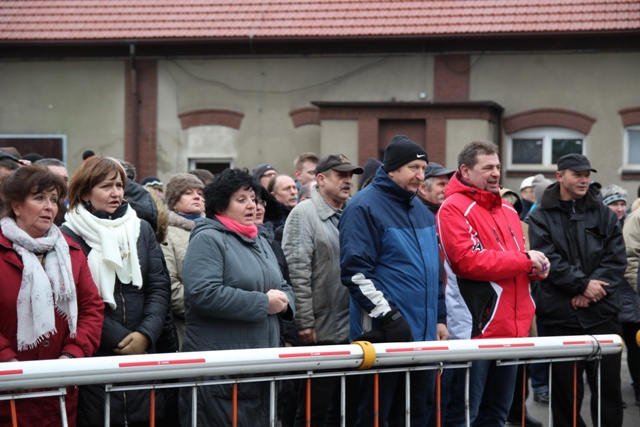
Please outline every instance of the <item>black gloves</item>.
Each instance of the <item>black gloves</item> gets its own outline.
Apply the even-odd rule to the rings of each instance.
[[[356,338],[356,341],[368,341],[373,343],[390,342],[406,342],[413,341],[413,339],[409,325],[397,308],[393,308],[390,312],[383,316],[380,323],[381,325],[381,330],[372,330],[365,332]]]

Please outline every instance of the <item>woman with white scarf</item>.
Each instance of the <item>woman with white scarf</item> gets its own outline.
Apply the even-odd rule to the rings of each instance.
[[[2,282],[0,289],[0,362],[17,362],[37,360],[91,357],[98,348],[103,322],[103,306],[90,272],[85,255],[77,244],[63,235],[53,222],[66,197],[66,182],[43,166],[30,165],[19,168],[2,182],[2,192],[5,205],[0,222],[0,275]],[[15,400],[18,425],[60,426],[62,422],[58,397],[43,397]],[[68,387],[65,402],[68,424],[75,425],[78,392],[76,387]],[[0,401],[0,425],[8,425],[12,423],[9,401]]]
[[[69,207],[62,230],[81,245],[88,257],[88,263],[94,280],[105,305],[105,319],[100,347],[96,356],[143,354],[155,352],[155,345],[163,329],[163,324],[168,311],[170,294],[170,283],[163,259],[163,254],[156,240],[152,227],[145,221],[138,218],[135,211],[123,200],[126,177],[124,169],[116,159],[100,156],[93,156],[82,164],[73,174],[69,183]],[[111,425],[149,425],[149,391],[128,391],[123,393],[112,393],[110,397]],[[103,385],[81,386],[78,413],[78,425],[85,426],[104,425],[105,392]],[[156,393],[156,420],[162,420],[164,402],[163,393]]]

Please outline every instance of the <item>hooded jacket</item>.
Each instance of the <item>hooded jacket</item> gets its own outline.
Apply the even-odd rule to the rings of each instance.
[[[339,222],[341,278],[342,282],[349,290],[351,297],[351,339],[370,329],[379,329],[378,320],[396,306],[411,328],[412,337],[416,341],[435,340],[438,317],[439,257],[434,217],[416,196],[398,185],[379,167],[371,183],[352,198],[343,213]]]
[[[537,317],[543,324],[558,325],[587,329],[616,318],[620,309],[618,289],[624,284],[624,277],[627,261],[620,223],[616,215],[599,200],[596,189],[590,188],[585,196],[572,202],[564,202],[560,200],[560,184],[556,182],[547,188],[543,194],[541,204],[528,217],[531,248],[541,251],[547,256],[550,262],[550,274],[546,280],[534,284],[534,295],[538,305]],[[610,284],[605,289],[608,296],[595,303],[591,303],[588,308],[572,309],[571,300],[575,295],[583,293],[591,279],[598,279]]]
[[[280,343],[279,317],[292,318],[295,312],[294,298],[291,288],[284,280],[273,251],[266,240],[259,235],[252,239],[228,229],[215,218],[200,218],[195,222],[183,264],[186,330],[183,351],[200,351],[278,347]],[[200,402],[207,402],[198,405],[197,424],[203,426],[228,425],[231,412],[232,384],[199,387]],[[269,425],[268,383],[248,383],[238,386],[238,425]],[[268,297],[266,293],[273,288],[288,294],[289,310],[281,315],[268,314]],[[190,425],[192,390],[180,389],[180,403],[185,425]]]
[[[513,206],[503,201],[500,195],[473,187],[461,181],[458,172],[451,179],[445,191],[446,197],[437,214],[437,229],[444,255],[448,281],[446,289],[448,324],[451,339],[528,337],[535,308],[529,285],[529,274],[532,270],[532,262],[526,253],[524,237],[519,217]]]

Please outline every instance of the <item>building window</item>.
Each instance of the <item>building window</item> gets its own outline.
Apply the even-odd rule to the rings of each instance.
[[[630,126],[625,129],[625,165],[635,168],[640,168],[640,125],[636,126]]]
[[[531,128],[514,133],[508,136],[508,166],[509,170],[551,169],[557,164],[557,160],[564,155],[571,153],[577,153],[584,154],[585,138],[583,134],[569,129],[556,127],[540,127],[538,128]],[[637,150],[640,159],[640,143]]]

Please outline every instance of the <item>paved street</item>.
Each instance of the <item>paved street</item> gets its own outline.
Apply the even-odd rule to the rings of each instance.
[[[635,405],[635,400],[626,360],[626,350],[623,350],[622,371],[621,375],[622,381],[622,386],[623,400],[627,403],[627,407],[624,411],[624,427],[636,427],[640,426],[640,406]],[[546,405],[533,402],[531,394],[527,402],[527,407],[531,415],[543,423],[545,427],[550,425],[549,420],[549,411]],[[591,418],[589,412],[589,405],[590,393],[588,385],[585,384],[585,394],[583,402],[581,414],[587,425],[592,427]]]

